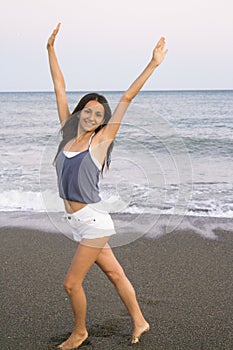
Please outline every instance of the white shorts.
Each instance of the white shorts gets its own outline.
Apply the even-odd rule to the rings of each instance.
[[[73,240],[79,242],[84,238],[91,239],[99,238],[116,234],[113,221],[111,217],[105,208],[101,201],[97,203],[88,204],[81,209],[71,214],[65,213],[66,220],[71,227],[72,234],[68,236]]]

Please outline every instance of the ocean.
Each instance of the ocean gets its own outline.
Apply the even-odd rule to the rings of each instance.
[[[141,91],[128,109],[115,141],[110,171],[105,174],[100,182],[101,196],[111,213],[170,215],[229,218],[233,217],[232,183],[233,173],[233,90],[225,91]],[[59,212],[63,210],[63,204],[57,192],[55,169],[52,163],[60,138],[55,96],[53,92],[1,92],[0,97],[0,120],[1,126],[0,141],[0,212],[26,212],[30,213],[47,212]],[[67,92],[71,111],[85,92]],[[122,92],[103,92],[114,110]]]

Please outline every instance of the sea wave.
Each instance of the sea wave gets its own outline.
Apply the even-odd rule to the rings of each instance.
[[[177,202],[177,193],[173,188],[165,200],[160,202],[157,200],[152,201],[152,197],[154,199],[153,193],[150,193],[147,201],[141,201],[140,193],[136,196],[134,195],[128,200],[123,199],[117,194],[110,191],[105,191],[100,195],[110,213],[148,214],[160,215],[164,214],[171,215],[194,216],[219,217],[226,218],[233,218],[233,204],[230,200],[223,203],[219,202],[213,198],[204,201],[200,199],[195,199],[195,192],[192,201],[183,204]],[[41,192],[35,192],[31,191],[23,192],[15,190],[3,191],[0,200],[0,212],[13,212],[18,211],[35,212],[59,212],[64,211],[64,205],[62,200],[57,193],[48,190]]]

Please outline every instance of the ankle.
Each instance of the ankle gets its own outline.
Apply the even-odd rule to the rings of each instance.
[[[135,328],[148,327],[149,325],[149,323],[143,318],[144,319],[139,319],[135,320],[134,324],[133,322]]]
[[[88,334],[87,330],[85,329],[80,329],[80,327],[78,328],[74,328],[73,332],[72,333],[73,335],[77,335],[83,337],[87,336]]]

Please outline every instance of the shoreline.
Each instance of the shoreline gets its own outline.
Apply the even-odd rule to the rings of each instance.
[[[172,233],[152,239],[147,236],[113,250],[135,288],[141,308],[151,326],[151,331],[142,337],[142,341],[137,345],[138,349],[155,350],[201,350],[231,350],[233,346],[233,314],[232,309],[233,299],[232,288],[233,272],[232,268],[233,254],[232,246],[233,236],[229,231],[215,228],[218,239],[208,239],[189,230]],[[73,328],[73,315],[66,295],[62,287],[62,283],[77,246],[75,242],[68,240],[65,236],[36,230],[4,227],[0,229],[1,243],[1,296],[0,345],[1,350],[23,349],[38,350],[54,349]],[[130,319],[114,288],[99,268],[94,265],[88,273],[84,282],[88,302],[87,317],[87,326],[89,333],[89,344],[80,348],[87,350],[121,350],[128,349],[132,327]]]
[[[165,235],[175,234],[178,232],[191,232],[196,235],[213,240],[219,240],[217,231],[226,231],[233,235],[233,219],[231,218],[196,216],[192,216],[190,215],[184,216],[161,214],[162,215],[146,214],[114,213],[111,216],[115,225],[117,234],[112,243],[112,247],[124,245],[143,237],[147,237],[157,239]],[[64,234],[69,231],[69,226],[65,223],[63,218],[64,212],[41,212],[19,211],[9,212],[0,212],[0,228],[36,230],[51,233]]]

